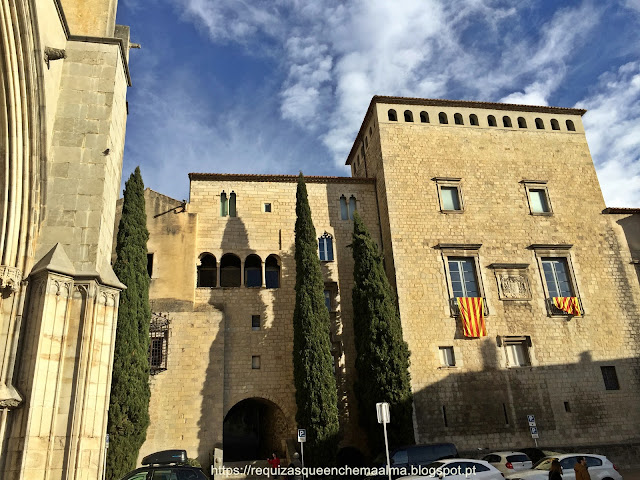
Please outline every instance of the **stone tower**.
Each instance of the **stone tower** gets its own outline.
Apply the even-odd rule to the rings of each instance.
[[[115,26],[116,0],[7,1],[0,5],[0,17],[5,20],[0,29],[0,135],[2,259],[0,270],[1,303],[0,314],[0,474],[3,479],[63,479],[98,478],[102,471],[113,350],[119,292],[123,287],[109,267],[115,209],[120,183],[126,119],[126,92],[130,81],[128,69],[128,27]]]

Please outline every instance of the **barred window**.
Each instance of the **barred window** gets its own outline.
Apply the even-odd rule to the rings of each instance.
[[[169,319],[158,314],[152,313],[149,333],[150,337],[149,352],[149,357],[150,373],[154,375],[163,371],[167,370],[167,355],[168,347],[169,325]]]

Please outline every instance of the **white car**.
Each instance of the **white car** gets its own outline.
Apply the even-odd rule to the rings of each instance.
[[[562,468],[562,476],[563,480],[575,480],[575,472],[573,467],[577,462],[577,457],[585,457],[589,474],[592,480],[622,480],[622,476],[619,474],[615,465],[604,456],[591,454],[570,453],[572,454],[564,454],[551,457],[546,457],[542,459],[530,470],[525,470],[510,474],[506,478],[510,480],[548,480],[551,463],[554,459],[558,460]]]
[[[492,465],[485,461],[481,460],[461,458],[453,458],[440,460],[423,467],[413,467],[420,470],[415,472],[411,472],[413,475],[401,477],[396,480],[415,480],[429,478],[437,478],[449,480],[504,480],[504,475]]]
[[[512,451],[502,451],[498,452],[492,452],[481,459],[488,462],[506,475],[522,470],[532,469],[533,464],[529,457],[525,453]]]

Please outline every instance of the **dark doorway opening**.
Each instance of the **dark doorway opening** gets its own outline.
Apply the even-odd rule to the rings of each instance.
[[[230,409],[225,418],[223,425],[223,462],[229,462],[262,459],[267,459],[273,451],[280,456],[284,456],[284,448],[289,429],[285,416],[277,405],[267,400],[258,398],[251,398],[239,402]]]

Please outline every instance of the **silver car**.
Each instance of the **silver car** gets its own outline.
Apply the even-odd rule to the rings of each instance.
[[[510,474],[506,478],[510,480],[548,480],[551,463],[555,458],[559,461],[562,468],[562,476],[563,480],[575,480],[575,472],[573,467],[577,462],[577,457],[585,457],[588,470],[591,480],[622,480],[622,476],[618,472],[614,464],[604,456],[600,455],[575,453],[569,453],[541,459],[531,470],[525,470]]]
[[[488,462],[502,472],[505,476],[521,470],[532,469],[533,464],[529,457],[524,452],[508,451],[501,451],[497,452],[492,452],[481,459]]]

